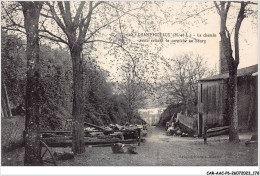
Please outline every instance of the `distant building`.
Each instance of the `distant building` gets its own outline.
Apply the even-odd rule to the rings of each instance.
[[[146,109],[139,109],[139,111],[138,111],[142,119],[146,121],[147,123],[151,125],[155,125],[158,124],[159,120],[160,120],[160,116],[164,110],[166,108],[148,108]]]
[[[228,94],[227,89],[229,77],[229,73],[223,73],[209,77],[199,80],[198,85],[198,134],[201,135],[203,134],[203,129],[206,122],[208,128],[220,126],[229,125],[230,117],[228,117]],[[258,65],[254,65],[249,67],[238,69],[237,73],[238,95],[237,104],[238,102],[238,124],[240,130],[251,128],[256,129],[257,125],[258,113],[257,114],[258,106],[258,101],[257,97],[258,93]]]

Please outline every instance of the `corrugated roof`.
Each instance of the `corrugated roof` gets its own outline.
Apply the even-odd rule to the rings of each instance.
[[[245,76],[248,75],[252,75],[254,73],[258,72],[258,64],[255,65],[243,68],[237,70],[237,77]],[[220,74],[204,78],[198,81],[205,81],[216,80],[225,79],[229,78],[229,73],[223,73],[225,74]]]

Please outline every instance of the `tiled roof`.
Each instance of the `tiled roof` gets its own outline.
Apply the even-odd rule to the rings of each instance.
[[[242,68],[237,70],[237,77],[240,77],[248,75],[252,75],[253,73],[257,73],[258,71],[258,64],[254,65],[248,67]],[[198,81],[205,81],[216,80],[225,79],[229,78],[229,73],[224,73],[222,74],[215,75],[208,77],[204,78]]]

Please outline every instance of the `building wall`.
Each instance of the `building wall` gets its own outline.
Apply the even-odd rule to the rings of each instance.
[[[205,126],[205,124],[207,124],[207,128],[213,128],[211,127],[221,126],[225,124],[225,116],[226,86],[224,81],[222,80],[215,80],[217,81],[199,82],[198,99],[198,114],[199,112],[198,121],[198,134],[201,135],[203,134],[203,130]]]
[[[202,135],[205,124],[207,124],[207,128],[212,128],[214,127],[227,125],[229,124],[228,109],[227,80],[217,80],[211,81],[199,82],[198,91],[198,134]],[[240,130],[244,130],[250,128],[257,128],[258,112],[257,114],[258,105],[257,98],[258,90],[257,77],[239,77],[238,80],[238,124]],[[202,117],[202,123],[200,121]]]
[[[148,109],[141,109],[140,108],[139,113],[142,119],[146,121],[147,123],[151,125],[155,125],[158,124],[159,120],[160,120],[160,116],[163,111],[166,108],[150,108]]]
[[[257,85],[257,77],[240,77],[242,78],[238,78],[238,121],[239,129],[242,130],[248,129],[250,125],[253,125],[257,124],[257,107],[258,109],[257,102],[257,90],[258,92]],[[251,124],[250,123],[250,119],[252,120]]]

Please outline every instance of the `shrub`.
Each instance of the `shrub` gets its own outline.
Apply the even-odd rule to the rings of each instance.
[[[1,125],[1,143],[2,151],[11,150],[19,146],[23,145],[23,132],[25,129],[25,118],[21,116],[14,116],[8,119],[6,118],[2,118]]]

